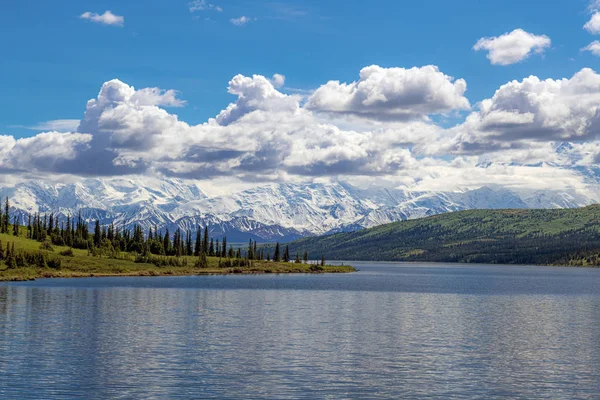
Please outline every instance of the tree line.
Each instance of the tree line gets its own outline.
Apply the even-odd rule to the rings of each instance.
[[[35,213],[27,215],[26,237],[43,243],[47,242],[54,245],[86,250],[92,255],[115,257],[119,252],[135,253],[147,259],[151,256],[175,257],[194,256],[201,258],[212,257],[231,259],[262,260],[280,262],[292,262],[288,245],[283,246],[276,242],[272,255],[269,249],[258,245],[255,240],[250,239],[247,247],[244,251],[228,243],[226,235],[222,239],[210,237],[210,230],[207,225],[204,229],[198,225],[195,238],[190,231],[185,232],[178,228],[172,235],[168,229],[160,230],[155,226],[144,233],[142,227],[136,224],[130,229],[116,226],[112,223],[103,226],[97,218],[93,223],[94,228],[91,233],[88,223],[79,212],[76,218],[68,216],[62,221],[52,213],[47,214]],[[4,206],[4,211],[0,210],[0,233],[19,235],[21,226],[15,213],[10,224],[10,204],[7,196]],[[308,263],[308,254],[306,250],[301,258],[297,252],[293,262],[300,263]],[[325,264],[322,256],[321,265]]]

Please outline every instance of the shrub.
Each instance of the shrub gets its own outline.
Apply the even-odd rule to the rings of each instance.
[[[56,258],[54,257],[47,260],[47,266],[52,269],[60,269],[61,267],[61,262],[60,258]]]
[[[40,250],[50,251],[54,251],[54,249],[51,242],[48,240],[44,240],[40,245]]]
[[[72,248],[67,248],[69,249],[64,250],[59,253],[61,256],[72,257],[74,257],[74,253]]]

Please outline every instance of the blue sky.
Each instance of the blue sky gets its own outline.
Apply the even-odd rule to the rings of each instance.
[[[21,137],[34,135],[36,131],[20,128],[55,119],[80,119],[87,100],[96,96],[102,83],[115,77],[137,88],[154,87],[178,90],[188,106],[171,111],[190,124],[201,123],[214,116],[235,98],[226,91],[228,81],[236,74],[285,74],[286,88],[315,89],[329,80],[355,81],[362,67],[375,64],[385,67],[408,67],[435,64],[446,74],[467,80],[467,95],[472,104],[491,95],[501,84],[533,74],[543,78],[567,78],[583,67],[597,68],[599,58],[579,50],[591,41],[591,36],[581,27],[588,19],[587,2],[579,0],[477,1],[340,1],[212,1],[224,11],[205,10],[191,13],[187,1],[100,1],[87,2],[64,0],[59,3],[23,0],[0,4],[0,51],[2,55],[0,89],[0,133]],[[516,28],[551,37],[553,46],[541,57],[533,56],[522,62],[508,66],[491,65],[483,52],[475,52],[471,48],[480,37],[501,35]],[[108,10],[125,18],[124,27],[102,25],[78,18],[85,11],[101,13]],[[229,19],[245,16],[253,19],[243,26],[234,26]]]

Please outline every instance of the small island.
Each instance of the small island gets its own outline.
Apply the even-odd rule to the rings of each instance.
[[[309,261],[306,252],[301,259],[297,253],[292,260],[288,247],[277,244],[272,255],[254,241],[250,240],[247,247],[227,245],[227,238],[215,239],[209,237],[209,228],[199,228],[194,241],[190,232],[184,234],[179,228],[172,236],[167,230],[163,233],[154,228],[144,233],[141,227],[135,226],[132,230],[120,229],[112,225],[102,227],[96,220],[94,232],[89,232],[87,223],[80,217],[60,221],[52,215],[36,214],[28,217],[27,225],[20,224],[16,216],[11,219],[9,202],[6,198],[4,209],[0,214],[0,281],[21,281],[42,278],[72,278],[81,277],[221,275],[234,274],[346,273],[355,271],[354,267],[326,265],[324,257],[317,261]]]

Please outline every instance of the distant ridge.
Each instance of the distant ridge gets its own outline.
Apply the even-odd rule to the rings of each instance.
[[[592,205],[584,208],[546,210],[538,209],[472,210],[448,213],[425,218],[388,224],[366,230],[298,240],[290,244],[291,253],[311,251],[310,256],[317,257],[323,255],[330,260],[425,261],[442,262],[528,264],[551,264],[593,266],[600,265],[600,205]]]

